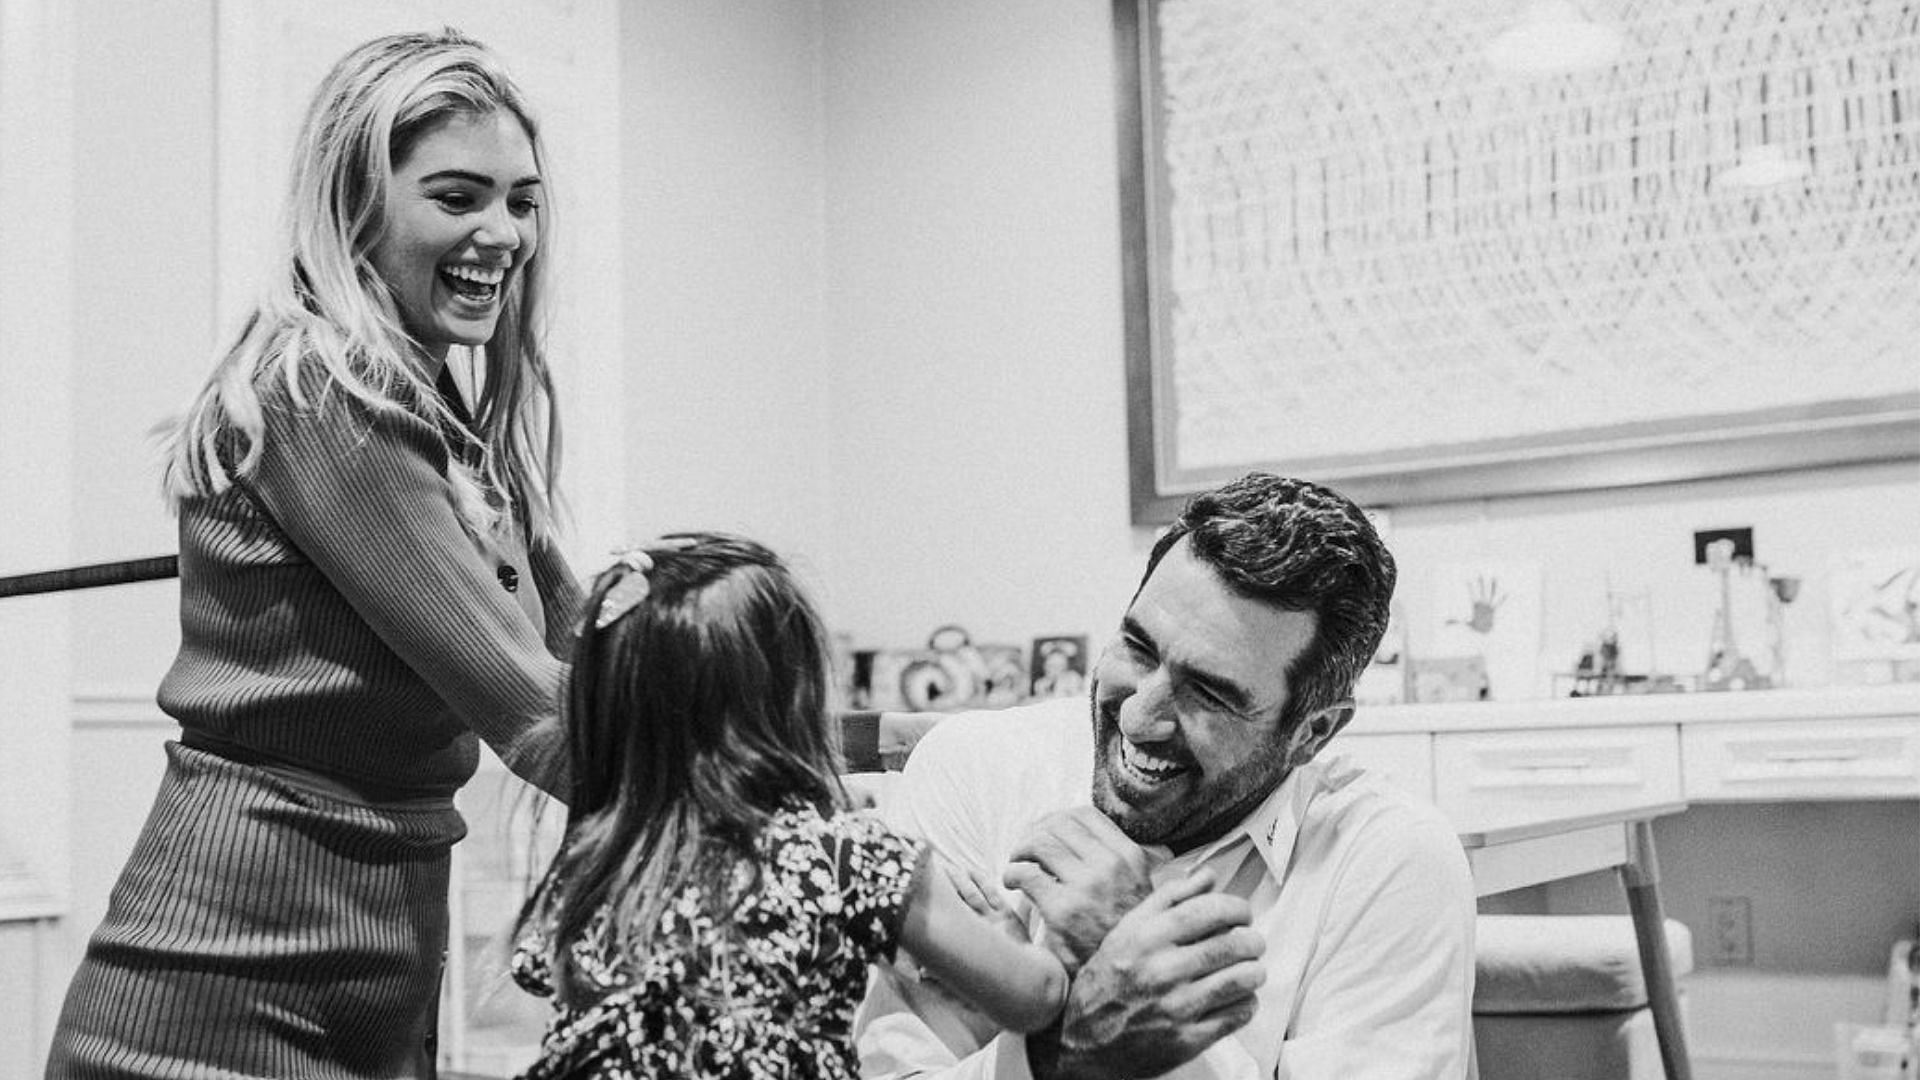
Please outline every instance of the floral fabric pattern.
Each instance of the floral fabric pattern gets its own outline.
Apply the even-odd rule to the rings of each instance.
[[[595,920],[587,937],[571,944],[572,962],[606,994],[581,1011],[559,1006],[543,1040],[540,1058],[522,1080],[615,1080],[692,1077],[731,1080],[853,1078],[858,1072],[851,1036],[852,1015],[865,990],[868,964],[891,961],[921,845],[891,832],[871,816],[843,813],[827,819],[811,807],[795,805],[776,812],[757,840],[761,881],[735,911],[736,942],[722,936],[697,887],[682,888],[661,918],[654,952],[645,956],[612,955],[606,910]],[[531,993],[552,995],[550,924],[542,921],[518,944],[512,962],[514,978]]]

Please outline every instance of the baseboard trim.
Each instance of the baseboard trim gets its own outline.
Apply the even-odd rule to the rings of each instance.
[[[1807,1058],[1799,1055],[1763,1057],[1731,1051],[1719,1052],[1709,1048],[1694,1048],[1690,1055],[1694,1080],[1832,1080],[1835,1070],[1834,1063],[1828,1058]]]

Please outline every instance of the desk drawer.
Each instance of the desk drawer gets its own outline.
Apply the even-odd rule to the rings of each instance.
[[[1323,753],[1347,758],[1370,774],[1380,776],[1393,787],[1429,801],[1434,798],[1434,768],[1432,756],[1432,736],[1424,733],[1396,733],[1374,734],[1342,732],[1330,742]]]
[[[1716,800],[1766,799],[1771,800],[1920,797],[1920,719],[1895,719],[1782,723],[1740,723],[1689,725],[1683,731],[1686,791],[1689,799]]]
[[[1679,800],[1681,787],[1679,740],[1674,725],[1595,728],[1525,729],[1496,732],[1442,733],[1435,736],[1435,787],[1437,804],[1458,827],[1517,822],[1546,815],[1558,816],[1608,810],[1628,805]]]

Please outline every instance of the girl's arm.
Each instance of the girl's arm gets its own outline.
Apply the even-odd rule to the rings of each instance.
[[[900,932],[900,944],[940,982],[974,1005],[1004,1028],[1025,1033],[1045,1028],[1056,1020],[1066,1000],[1069,976],[1057,958],[1037,944],[1015,939],[1000,925],[977,913],[961,896],[946,871],[935,862],[939,857],[929,852],[914,875]]]

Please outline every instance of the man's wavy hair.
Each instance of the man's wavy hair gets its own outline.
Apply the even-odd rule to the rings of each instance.
[[[1395,561],[1362,509],[1336,491],[1310,482],[1255,472],[1191,498],[1173,524],[1154,544],[1141,587],[1171,548],[1185,538],[1194,557],[1213,570],[1233,593],[1287,610],[1312,613],[1317,617],[1313,638],[1285,673],[1289,691],[1279,731],[1290,735],[1302,719],[1350,697],[1357,678],[1376,653],[1387,627],[1396,575]]]
[[[485,367],[470,426],[435,392],[434,373],[424,370],[393,290],[373,264],[373,251],[387,224],[386,187],[419,141],[451,119],[507,115],[524,129],[543,175],[545,158],[537,124],[522,94],[494,53],[453,29],[441,32],[395,34],[366,42],[340,59],[316,90],[297,137],[277,265],[242,328],[185,414],[168,433],[166,491],[172,501],[218,494],[257,465],[265,432],[262,395],[277,379],[295,406],[339,392],[375,416],[405,411],[431,423],[448,437],[452,494],[464,524],[477,533],[489,532],[508,502],[533,534],[548,533],[553,521],[560,435],[544,345],[546,263],[551,259],[551,182],[545,183],[537,212],[542,242],[515,272],[491,341],[474,353]]]

